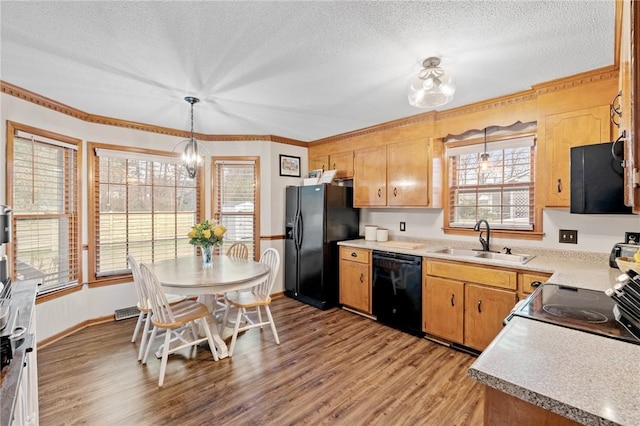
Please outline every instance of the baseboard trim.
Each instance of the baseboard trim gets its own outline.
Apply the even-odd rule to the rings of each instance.
[[[52,336],[37,342],[37,347],[42,348],[63,338],[72,334],[89,326],[115,321],[113,314],[107,316],[90,319],[82,322],[74,326]]]

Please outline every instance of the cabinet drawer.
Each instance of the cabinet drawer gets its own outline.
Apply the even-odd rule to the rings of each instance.
[[[366,264],[370,264],[370,256],[371,250],[366,249],[362,249],[342,246],[340,249],[340,259],[350,261]]]
[[[516,290],[517,286],[517,273],[514,271],[507,271],[487,266],[476,266],[457,262],[435,261],[431,260],[427,262],[427,274],[429,275],[455,279],[461,281],[480,284],[507,289]]]
[[[536,287],[532,287],[531,284],[533,282],[538,281],[542,283],[546,282],[550,276],[549,274],[533,273],[520,273],[519,275],[520,287],[523,293],[531,293],[535,291]]]

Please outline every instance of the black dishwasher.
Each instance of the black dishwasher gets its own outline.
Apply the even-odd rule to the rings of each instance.
[[[422,258],[418,256],[378,251],[373,251],[373,270],[372,297],[373,313],[379,322],[415,335],[423,336],[422,327]]]

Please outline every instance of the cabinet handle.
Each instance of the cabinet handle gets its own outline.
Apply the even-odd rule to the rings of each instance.
[[[351,255],[351,257],[355,257],[353,258],[357,257],[357,253],[356,252],[352,252]]]
[[[481,300],[478,300],[477,306],[478,312],[478,313],[482,313],[481,302],[482,304]]]
[[[561,193],[562,191],[562,184],[561,179],[558,179],[557,188],[558,193]]]
[[[610,122],[620,128],[620,120],[618,119],[622,116],[621,104],[620,99],[621,101],[622,91],[620,91],[614,98],[610,106]]]
[[[532,288],[536,288],[542,284],[540,281],[532,281],[530,284],[530,285]]]
[[[362,272],[360,275],[360,283],[364,283],[364,275]]]
[[[451,297],[450,302],[452,307],[455,306],[454,300],[454,296],[456,295],[452,294],[451,293]]]
[[[334,162],[332,169],[335,170],[336,169],[336,165]]]
[[[379,188],[377,193],[379,198],[380,196],[381,198],[381,189]]]
[[[397,195],[397,188],[394,187],[393,194],[395,198]]]

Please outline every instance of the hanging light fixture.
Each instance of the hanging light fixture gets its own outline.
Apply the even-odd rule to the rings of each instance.
[[[203,160],[198,153],[198,145],[194,136],[193,123],[194,114],[193,113],[193,108],[194,104],[199,102],[198,98],[188,96],[184,98],[191,106],[190,117],[190,138],[187,142],[182,156],[182,160],[188,174],[189,178],[194,179],[196,176],[197,169]]]
[[[427,108],[441,106],[451,101],[455,92],[456,86],[454,78],[447,74],[439,65],[441,61],[439,57],[429,57],[423,61],[423,69],[418,72],[412,79],[409,84],[407,91],[408,100],[410,105],[421,108]]]
[[[484,152],[481,154],[480,159],[481,157],[480,165],[480,169],[481,173],[485,173],[489,171],[490,167],[489,160],[489,155],[487,151],[487,128],[484,128]]]

